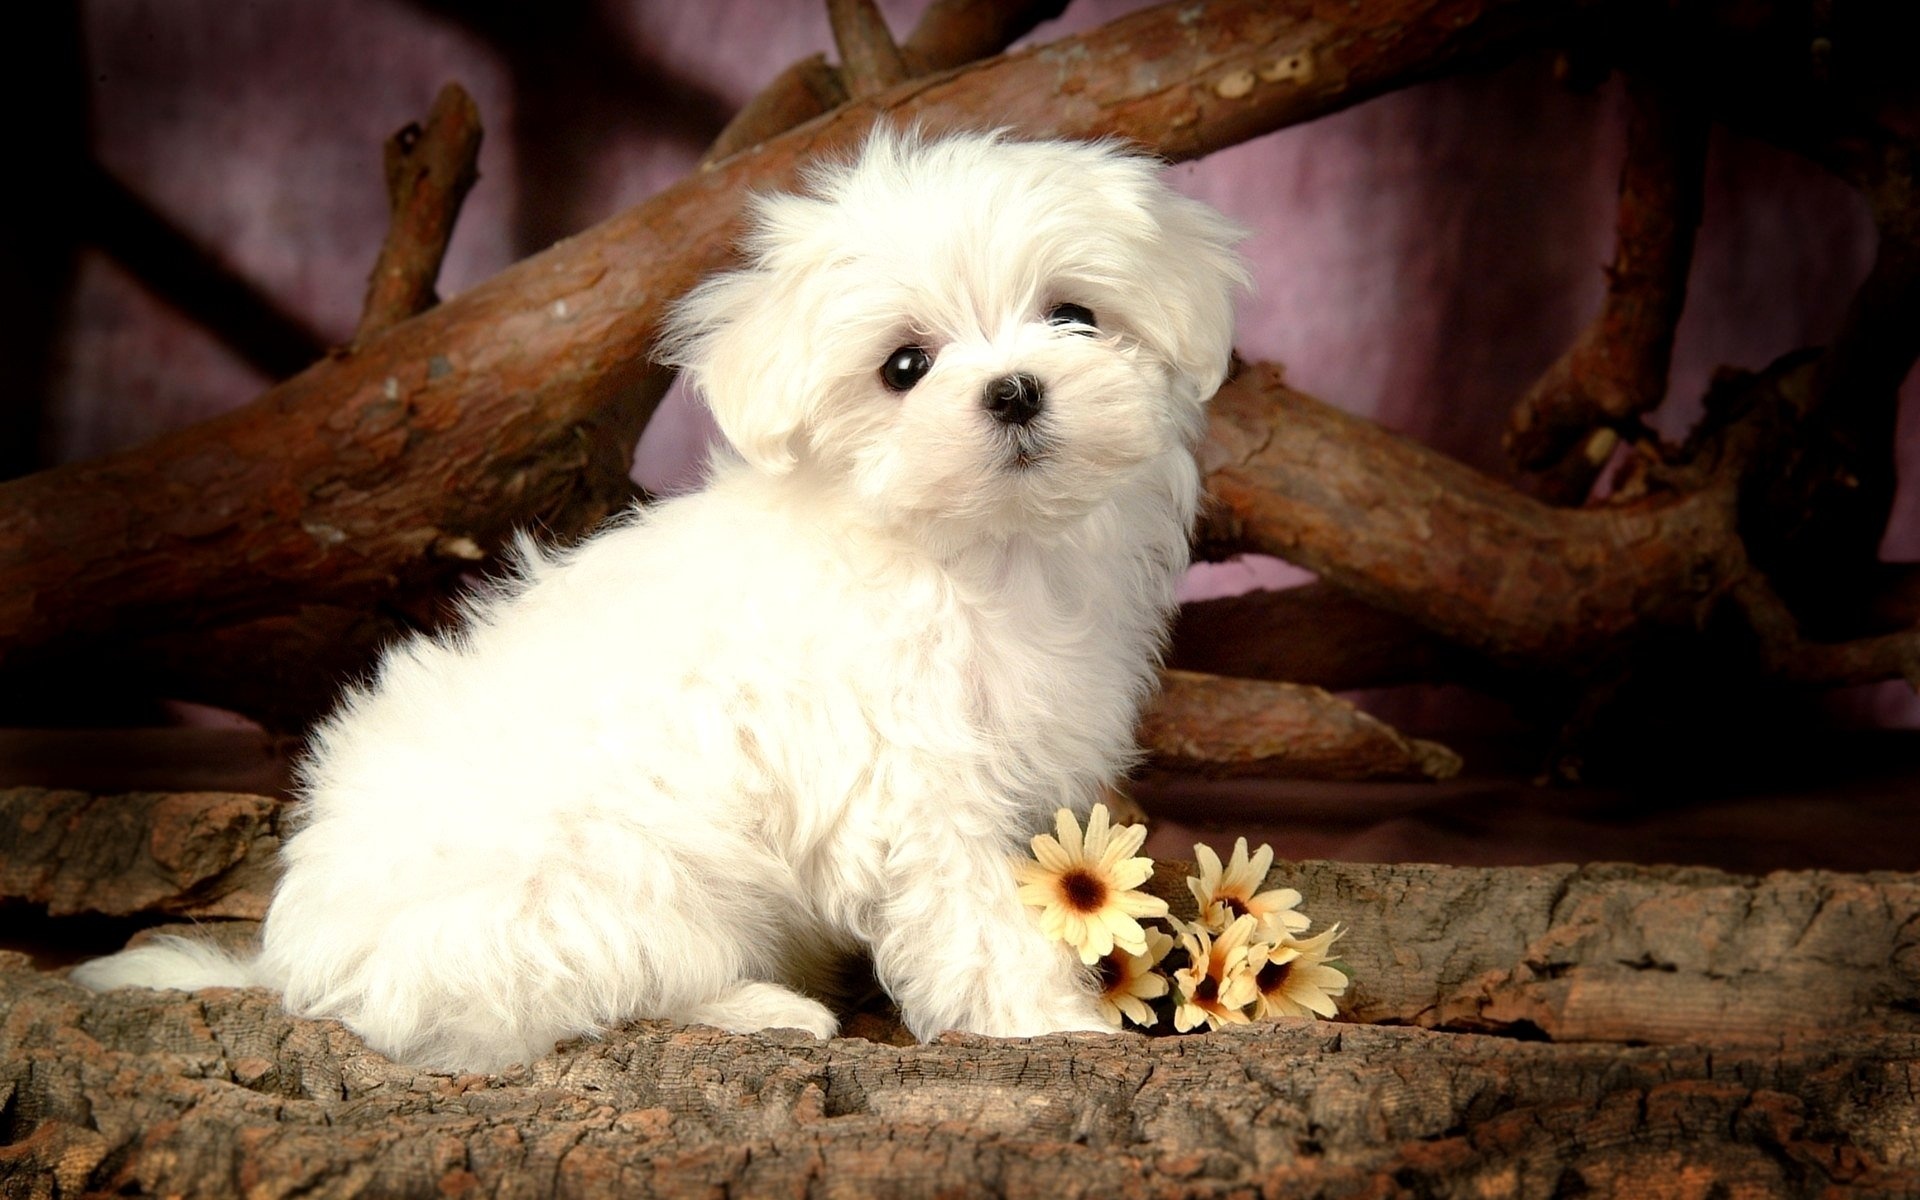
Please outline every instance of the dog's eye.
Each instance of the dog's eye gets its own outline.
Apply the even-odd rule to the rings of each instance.
[[[932,357],[923,347],[910,345],[898,348],[891,353],[881,368],[881,377],[886,386],[893,391],[902,392],[910,389],[930,371],[933,361]]]
[[[1063,303],[1055,306],[1048,312],[1047,319],[1048,323],[1054,325],[1072,325],[1085,326],[1089,330],[1098,329],[1094,313],[1086,307],[1071,303]]]

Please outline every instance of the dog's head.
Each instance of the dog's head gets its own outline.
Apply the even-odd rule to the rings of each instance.
[[[964,135],[931,140],[881,130],[853,163],[814,171],[809,194],[760,197],[744,268],[709,279],[682,301],[671,322],[660,357],[687,372],[738,453],[760,471],[825,471],[879,511],[911,519],[1025,529],[1089,512],[1140,465],[1191,446],[1202,427],[1202,406],[1222,381],[1231,350],[1233,296],[1247,276],[1233,247],[1241,232],[1212,210],[1167,188],[1152,161],[1110,144],[1011,141],[995,135]]]

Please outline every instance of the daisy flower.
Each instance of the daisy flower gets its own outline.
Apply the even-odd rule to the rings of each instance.
[[[1071,811],[1062,808],[1057,815],[1058,838],[1042,834],[1031,839],[1035,862],[1019,861],[1015,866],[1019,898],[1025,904],[1040,910],[1037,919],[1044,933],[1075,948],[1084,964],[1092,965],[1117,947],[1139,956],[1148,953],[1145,932],[1137,918],[1167,916],[1167,902],[1134,890],[1152,874],[1152,859],[1134,856],[1147,835],[1144,826],[1112,828],[1105,804],[1096,804],[1089,815],[1085,837]]]
[[[1238,917],[1217,939],[1202,926],[1175,922],[1190,965],[1173,972],[1177,998],[1174,1021],[1177,1030],[1184,1033],[1204,1023],[1214,1030],[1228,1023],[1245,1023],[1250,1020],[1245,1010],[1258,996],[1256,981],[1249,967],[1250,944],[1259,926],[1252,915]]]
[[[1216,853],[1206,844],[1193,847],[1201,875],[1186,880],[1199,908],[1199,924],[1212,933],[1221,934],[1241,916],[1253,915],[1262,933],[1274,939],[1307,929],[1311,921],[1295,909],[1303,897],[1296,889],[1284,888],[1255,893],[1265,879],[1274,857],[1271,846],[1263,844],[1249,861],[1246,838],[1238,838],[1231,859],[1224,867]]]
[[[1168,980],[1157,968],[1174,945],[1174,939],[1156,929],[1146,928],[1146,954],[1135,955],[1119,947],[1102,957],[1098,965],[1102,989],[1099,999],[1101,1011],[1112,1026],[1121,1027],[1123,1017],[1144,1028],[1155,1026],[1158,1019],[1146,1001],[1166,995],[1169,989]]]
[[[1249,957],[1249,968],[1255,981],[1257,996],[1253,1014],[1256,1019],[1285,1016],[1333,1018],[1337,1012],[1334,998],[1344,993],[1350,981],[1345,974],[1326,963],[1331,945],[1345,932],[1338,925],[1310,939],[1285,938],[1278,943],[1254,947]]]

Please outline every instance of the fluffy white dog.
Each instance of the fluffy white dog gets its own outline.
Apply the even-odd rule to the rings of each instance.
[[[459,633],[400,644],[317,732],[303,770],[303,806],[256,960],[242,961],[178,938],[118,954],[74,972],[89,987],[269,985],[295,1014],[337,1018],[392,1058],[432,1067],[483,1071],[544,1055],[558,1040],[650,1016],[744,1030],[791,1026],[829,1037],[837,1021],[819,997],[836,960],[864,950],[917,1037],[952,1029],[1007,1036],[1107,1028],[1072,951],[1044,939],[1017,898],[1008,858],[1062,805],[1081,811],[1133,760],[1136,713],[1150,691],[1198,497],[1194,442],[1229,359],[1238,229],[1160,183],[1154,163],[1111,145],[877,134],[854,163],[816,170],[808,194],[761,197],[744,268],[707,280],[679,306],[662,353],[702,391],[735,452],[717,454],[706,490],[634,513],[564,553],[521,548],[515,578],[477,597]]]

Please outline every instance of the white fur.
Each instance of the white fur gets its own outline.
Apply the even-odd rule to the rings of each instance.
[[[261,984],[281,989],[292,1012],[340,1019],[393,1058],[449,1069],[495,1069],[638,1016],[834,1033],[823,995],[836,959],[864,950],[918,1037],[953,1028],[1000,1036],[1105,1028],[1072,953],[1043,939],[1016,898],[1008,860],[1061,804],[1081,812],[1133,760],[1133,725],[1152,680],[1198,494],[1192,447],[1229,358],[1232,292],[1245,281],[1231,225],[1159,183],[1153,164],[1112,146],[878,133],[856,163],[817,170],[808,195],[763,197],[746,267],[699,286],[679,307],[662,354],[692,376],[739,453],[718,456],[704,492],[633,513],[569,552],[521,549],[514,578],[477,596],[459,633],[400,644],[315,734],[303,771],[304,804],[255,962],[179,941],[115,955],[74,973],[89,986]],[[983,409],[985,384],[1017,370],[1044,382],[1047,407],[1022,436]],[[903,343],[933,352],[933,371],[903,394],[882,386],[879,365]],[[1048,324],[1047,311],[1066,301],[1094,310],[1098,335]]]

